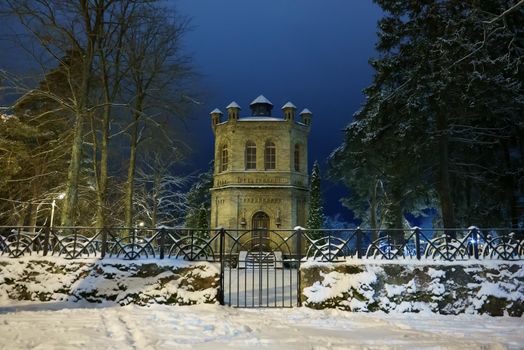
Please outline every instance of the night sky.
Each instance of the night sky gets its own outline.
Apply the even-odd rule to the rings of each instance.
[[[350,1],[346,0],[177,0],[167,2],[168,6],[175,6],[179,13],[191,19],[191,30],[185,35],[184,50],[193,57],[193,64],[200,77],[197,84],[202,104],[193,111],[187,126],[188,139],[194,140],[191,145],[194,151],[189,160],[189,167],[185,171],[197,172],[207,170],[213,155],[213,136],[208,112],[217,107],[225,112],[225,106],[234,100],[242,107],[244,114],[249,112],[249,103],[260,94],[265,95],[274,105],[273,115],[281,116],[280,106],[291,100],[299,109],[308,108],[313,112],[312,128],[309,140],[309,169],[317,159],[325,173],[327,156],[342,142],[344,128],[363,102],[362,90],[372,81],[372,70],[368,63],[369,58],[377,56],[374,47],[376,40],[377,22],[381,15],[380,9],[369,0]],[[4,21],[0,27],[0,68],[23,72],[31,63],[8,37],[17,25]],[[345,193],[345,189],[323,180],[323,196],[326,213],[332,215],[339,212],[348,220],[351,213],[339,204],[338,199]]]
[[[243,115],[249,112],[249,103],[261,93],[274,104],[273,115],[281,115],[280,106],[291,100],[299,109],[308,108],[313,112],[312,128],[309,140],[309,156],[310,170],[314,160],[318,160],[325,171],[327,157],[343,140],[343,130],[363,101],[362,89],[371,83],[372,70],[368,63],[369,58],[376,56],[374,47],[376,40],[377,22],[381,15],[380,9],[370,1],[331,0],[327,1],[309,0],[179,0],[174,3],[179,13],[191,17],[192,29],[186,36],[186,50],[193,55],[195,68],[202,74],[200,84],[206,90],[202,106],[197,109],[189,131],[199,143],[193,145],[195,168],[205,170],[213,156],[213,137],[208,112],[217,107],[225,113],[225,106],[234,100],[242,107]],[[323,196],[326,213],[332,215],[338,212],[350,219],[349,211],[341,206],[338,200],[345,191],[342,187],[323,181]]]

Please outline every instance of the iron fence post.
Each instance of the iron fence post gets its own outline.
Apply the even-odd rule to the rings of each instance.
[[[101,259],[104,259],[107,251],[107,237],[108,235],[107,228],[103,227],[105,228],[102,228],[101,241],[102,239],[101,246]]]
[[[472,230],[471,234],[473,239],[473,251],[475,259],[479,259],[479,255],[478,242],[479,236],[477,228],[476,227]]]
[[[45,227],[44,232],[43,252],[43,256],[47,256],[48,252],[49,246],[50,230],[53,230],[49,227]]]
[[[224,268],[225,270],[224,262],[225,236],[225,232],[224,228],[221,228],[220,231],[219,248],[220,270],[220,287],[218,295],[218,297],[220,305],[224,305],[224,289],[225,285],[224,276]]]
[[[421,260],[420,245],[420,230],[417,226],[417,228],[415,228],[415,244],[416,254],[417,260]]]
[[[445,233],[445,238],[446,236],[445,243],[445,254],[444,258],[449,261],[450,251],[449,247],[451,239],[450,235],[447,233]],[[439,251],[440,255],[442,255],[442,253],[443,252]]]
[[[328,244],[329,254],[328,256],[331,262],[332,261],[334,260],[334,257],[332,257],[331,252],[331,241],[332,243],[331,236],[331,231],[329,231],[328,236],[328,242],[327,242]]]
[[[18,227],[17,231],[16,248],[16,254],[18,255],[14,257],[19,257],[20,255],[20,250],[19,252],[20,245],[21,231],[21,227]]]
[[[165,233],[164,228],[161,228],[159,232],[159,257],[160,259],[164,259],[165,251]]]
[[[296,232],[297,237],[296,240],[296,244],[297,274],[297,304],[298,306],[302,306],[301,297],[301,272],[300,270],[302,254],[302,230],[303,229],[299,228]]]
[[[73,249],[73,253],[72,258],[76,258],[77,256],[76,252],[77,248],[77,230],[75,227],[73,232],[74,236],[74,240]]]
[[[356,242],[357,258],[361,259],[362,257],[361,247],[362,245],[362,232],[359,226],[356,230]]]
[[[194,252],[193,248],[194,242],[194,230],[190,230],[190,260],[193,261],[194,259],[194,255],[193,257]]]

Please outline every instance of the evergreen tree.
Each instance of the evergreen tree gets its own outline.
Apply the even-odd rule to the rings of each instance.
[[[187,208],[185,226],[189,228],[201,228],[201,224],[203,223],[203,209],[205,209],[206,215],[206,222],[209,222],[210,215],[211,199],[210,190],[213,184],[213,177],[212,166],[211,169],[206,172],[199,175],[197,180],[190,189],[187,196]]]
[[[0,160],[5,158],[6,166],[1,168],[9,172],[0,178],[0,197],[12,200],[5,206],[0,206],[0,219],[5,218],[5,223],[16,224],[26,224],[32,226],[44,224],[49,217],[50,211],[50,205],[41,203],[50,203],[64,189],[65,175],[64,169],[68,166],[68,151],[71,146],[71,113],[49,96],[58,96],[67,97],[68,84],[66,72],[76,65],[74,52],[69,52],[58,67],[50,71],[38,85],[36,89],[21,96],[13,106],[14,116],[2,118],[2,129],[0,133]]]
[[[208,232],[209,226],[208,222],[209,216],[208,210],[204,204],[203,202],[198,212],[198,220],[197,224],[198,234],[201,238],[208,238],[209,236]]]
[[[375,72],[373,83],[365,91],[367,98],[361,110],[346,130],[346,140],[331,157],[333,175],[352,187],[353,195],[349,202],[360,201],[359,208],[372,209],[372,204],[366,202],[379,179],[387,195],[387,214],[393,216],[392,226],[401,227],[403,213],[421,209],[433,203],[439,208],[443,226],[447,228],[475,223],[479,225],[507,225],[515,222],[514,195],[519,189],[519,173],[523,167],[522,137],[524,97],[522,87],[521,59],[524,45],[516,23],[522,23],[524,8],[516,6],[506,11],[512,5],[503,0],[469,1],[434,1],[397,2],[375,0],[387,14],[379,23],[379,39],[377,47],[381,57],[370,62]],[[506,13],[499,17],[493,13]]]
[[[321,200],[320,182],[321,182],[320,170],[319,165],[317,161],[315,161],[313,167],[310,182],[310,203],[309,214],[307,222],[307,228],[311,230],[318,230],[322,228],[324,220],[324,215]],[[319,232],[314,232],[313,235],[315,239],[321,238],[322,234]]]
[[[15,180],[31,176],[32,169],[30,170],[32,152],[31,147],[32,140],[38,135],[38,130],[21,121],[15,116],[0,114],[0,197],[10,201],[0,201],[0,225],[6,225],[23,224],[26,217],[26,212],[30,199],[27,192],[29,180],[21,182]]]

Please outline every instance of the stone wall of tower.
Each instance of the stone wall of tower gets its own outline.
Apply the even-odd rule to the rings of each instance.
[[[214,125],[215,139],[215,166],[211,208],[211,226],[235,229],[251,229],[253,215],[258,212],[265,212],[269,217],[269,229],[291,229],[299,224],[304,226],[308,208],[307,138],[309,131],[309,127],[291,120],[259,117],[261,118],[241,118],[237,120],[230,120]],[[256,170],[246,170],[245,161],[245,145],[248,140],[255,143],[257,149]],[[267,141],[272,141],[276,147],[276,167],[272,170],[265,170],[264,149]],[[225,143],[228,147],[228,166],[226,170],[221,169],[221,149]],[[300,144],[300,161],[299,172],[295,171],[295,144]]]

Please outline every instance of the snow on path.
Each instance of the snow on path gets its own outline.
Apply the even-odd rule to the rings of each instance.
[[[74,305],[56,303],[52,304],[33,304],[29,306],[5,306],[0,309],[0,349],[141,349],[313,349],[317,350],[332,349],[485,349],[524,349],[524,318],[477,316],[470,315],[448,316],[429,314],[416,314],[352,313],[334,310],[313,310],[305,308],[281,309],[238,309],[213,305],[188,306],[184,307],[155,305],[148,307],[135,306],[92,308],[70,308]]]

